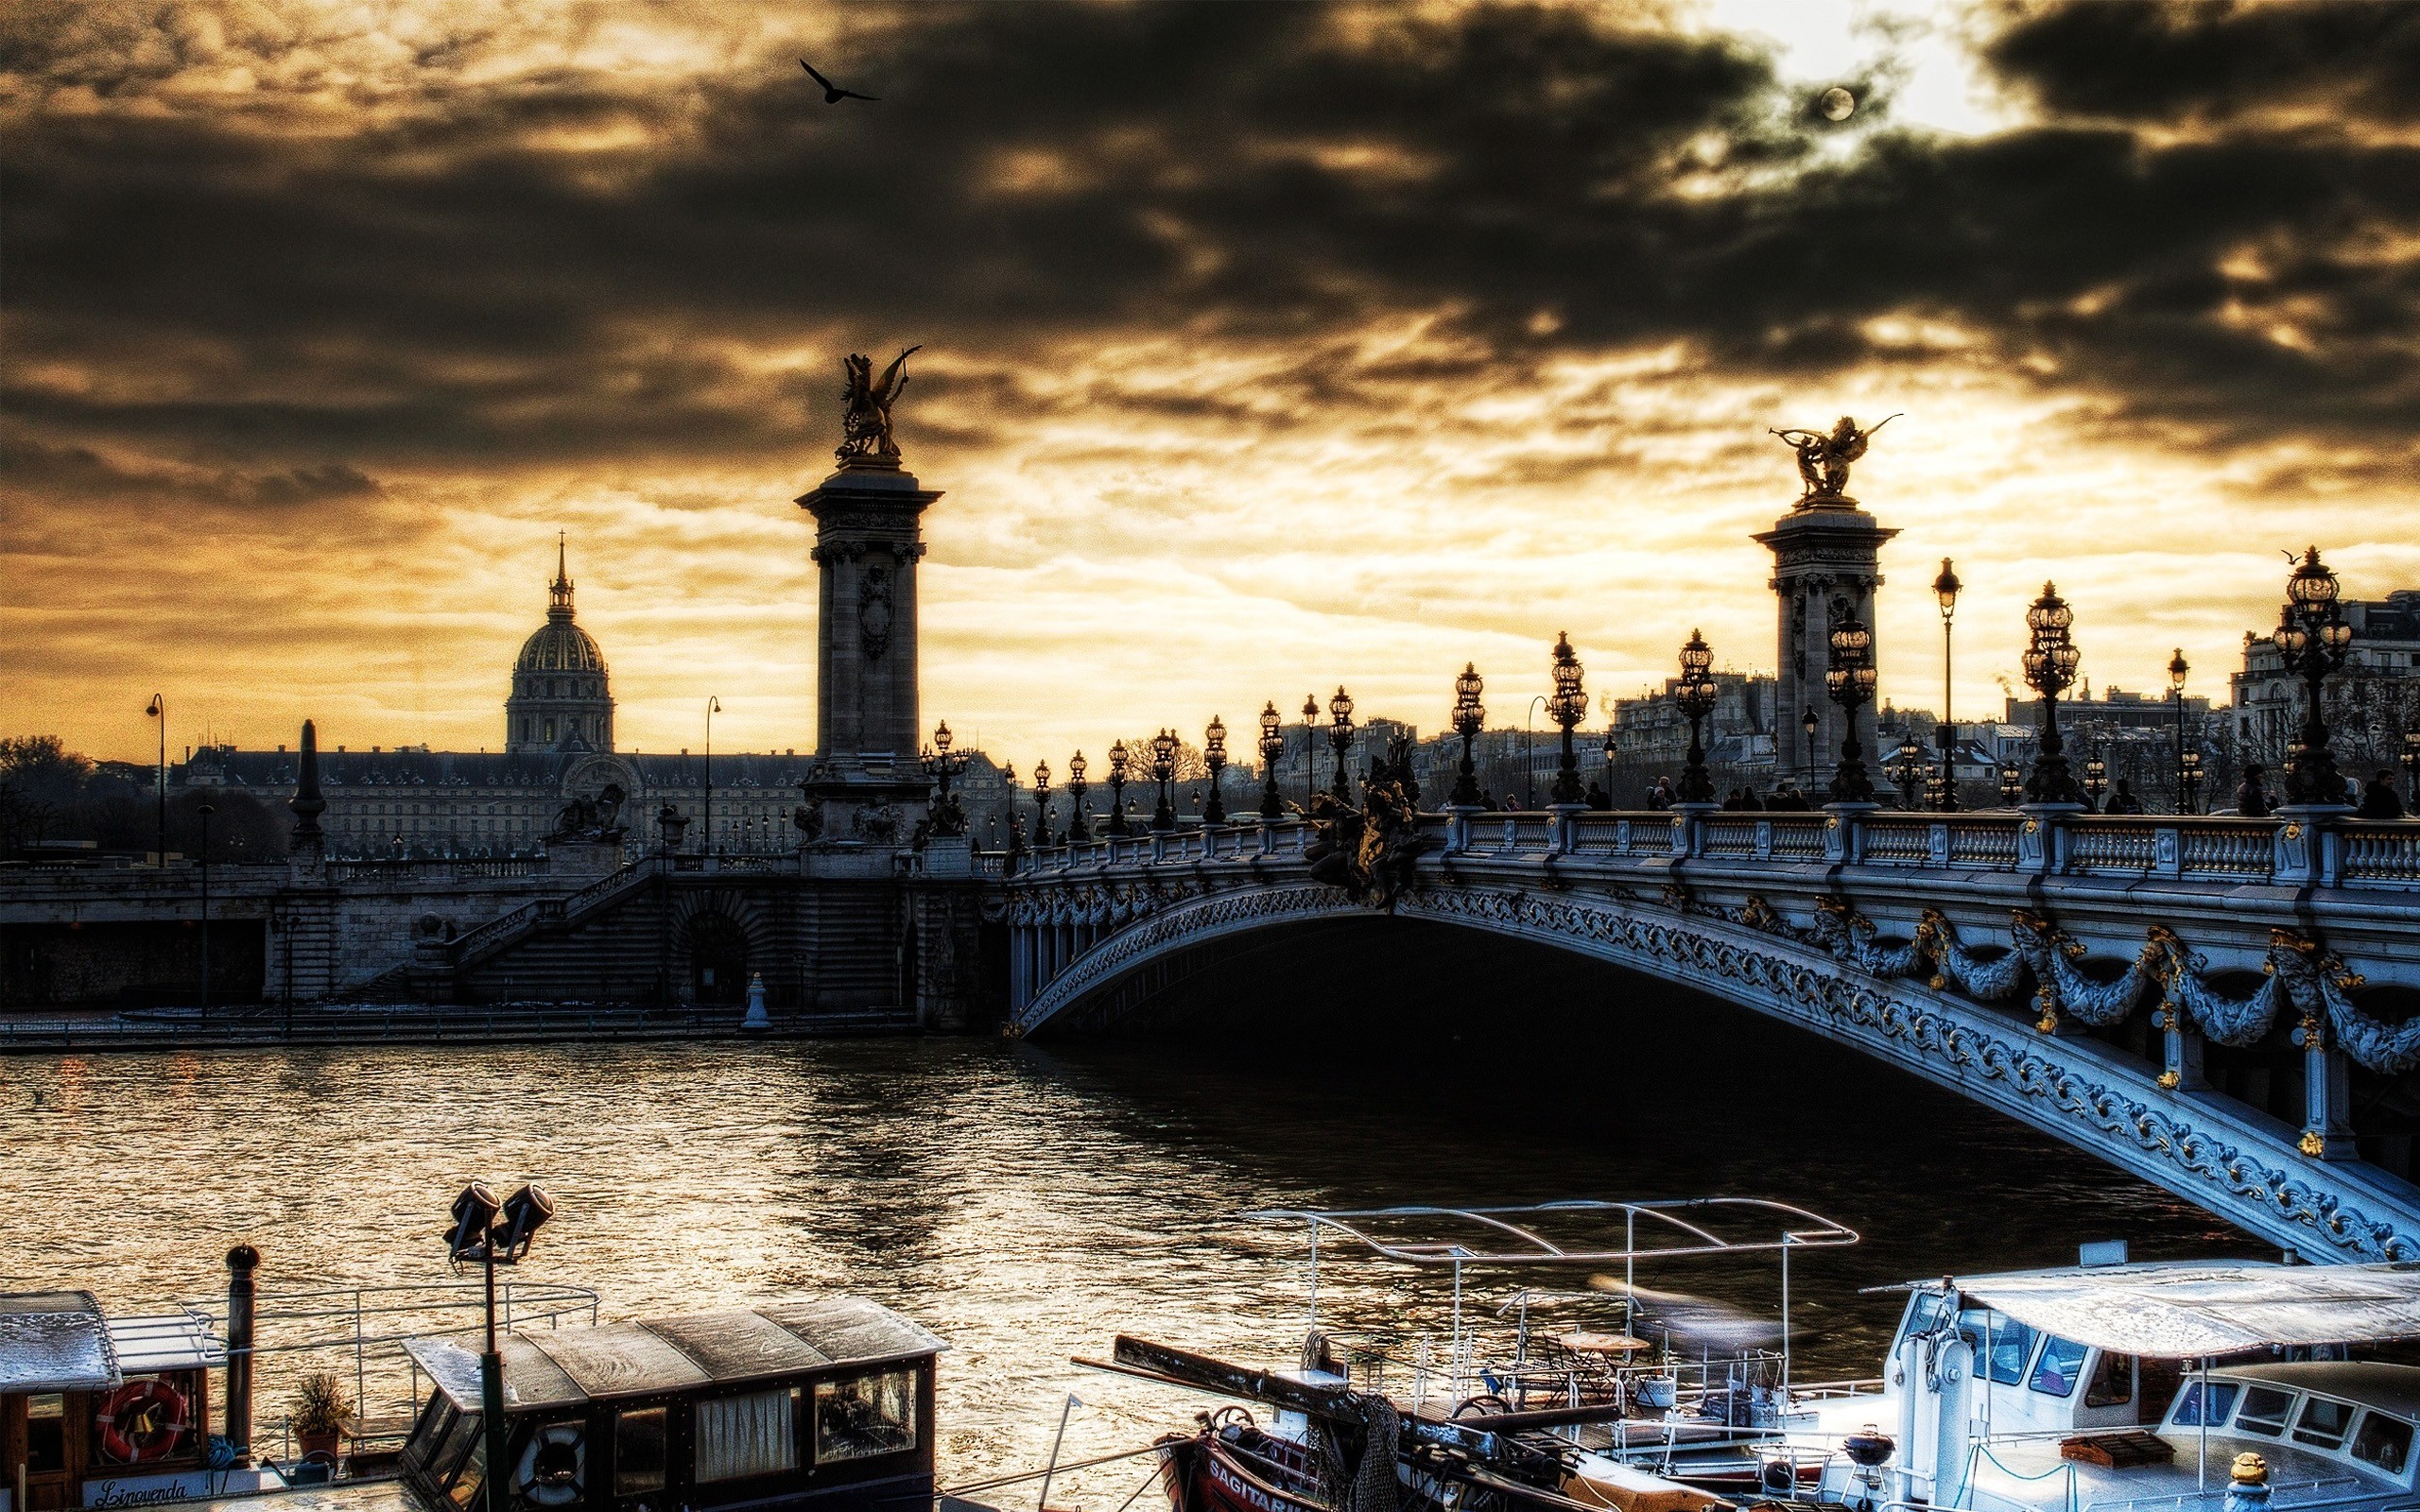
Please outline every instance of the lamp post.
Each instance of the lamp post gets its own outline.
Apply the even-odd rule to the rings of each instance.
[[[2083,787],[2093,807],[2098,809],[2108,785],[2106,761],[2096,751],[2086,761]]]
[[[1828,633],[1830,662],[1826,675],[1826,695],[1843,711],[1844,724],[1841,758],[1830,789],[1830,798],[1837,802],[1871,803],[1873,791],[1857,730],[1857,710],[1875,696],[1877,672],[1872,662],[1872,632],[1861,621],[1850,616],[1834,623]]]
[[[1911,736],[1900,743],[1886,769],[1888,777],[1900,790],[1903,809],[1913,810],[1916,806],[1916,789],[1927,771],[1921,747]]]
[[[1259,730],[1258,752],[1264,767],[1264,782],[1260,813],[1264,820],[1272,822],[1284,816],[1284,803],[1278,788],[1276,765],[1283,752],[1282,718],[1270,699],[1258,718]]]
[[[1351,791],[1346,763],[1355,729],[1352,714],[1355,702],[1340,684],[1328,703],[1331,719],[1329,738],[1335,755],[1335,775],[1331,791],[1340,803],[1350,804]]]
[[[710,696],[705,710],[703,750],[703,770],[704,791],[702,809],[702,848],[705,854],[711,857],[715,849],[715,839],[712,826],[711,727],[713,715],[720,711],[718,696]]]
[[[1307,815],[1314,798],[1316,761],[1317,726],[1320,711],[1316,696],[1307,695],[1302,711],[1305,728],[1305,810]]]
[[[2027,610],[2030,639],[2022,657],[2025,679],[2040,696],[2042,713],[2038,748],[2032,770],[2025,784],[2026,799],[2036,804],[2081,804],[2083,796],[2068,766],[2056,721],[2057,696],[2072,684],[2081,656],[2071,638],[2072,610],[2056,593],[2054,584],[2047,582],[2042,595]]]
[[[1221,785],[1223,769],[1228,762],[1226,744],[1227,731],[1221,717],[1215,715],[1205,730],[1204,759],[1210,772],[1211,785],[1208,803],[1202,814],[1204,825],[1224,825],[1227,817],[1222,799]]]
[[[158,850],[156,864],[164,869],[166,864],[165,768],[165,726],[164,698],[155,693],[147,709],[147,715],[157,721],[159,728],[159,752],[156,787]]]
[[[1608,807],[1612,806],[1612,795],[1615,783],[1615,765],[1618,747],[1616,728],[1610,722],[1611,716],[1609,713],[1609,723],[1603,738],[1602,752],[1604,774],[1604,787]]]
[[[1958,810],[1955,782],[1956,728],[1952,712],[1954,694],[1952,673],[1952,623],[1957,598],[1963,586],[1956,575],[1950,558],[1943,558],[1942,569],[1932,585],[1943,623],[1945,696],[1941,721],[1937,729],[1936,742],[1941,753],[1942,771],[1936,806],[1945,813]]]
[[[2180,813],[2201,813],[2200,796],[2204,780],[2203,758],[2199,750],[2187,749],[2181,759],[2180,786],[2182,806]]]
[[[2002,765],[1999,774],[1999,793],[2003,806],[2015,806],[2023,794],[2023,774],[2015,763]]]
[[[1717,701],[1717,689],[1710,676],[1711,649],[1695,628],[1679,652],[1681,677],[1675,696],[1680,712],[1689,720],[1690,739],[1678,796],[1680,801],[1686,803],[1713,803],[1714,792],[1702,740],[1703,721],[1712,713]]]
[[[1048,805],[1050,791],[1050,768],[1046,759],[1036,761],[1032,770],[1033,792],[1037,809],[1037,821],[1034,839],[1035,849],[1040,850],[1052,844]]]
[[[932,805],[931,834],[942,837],[958,836],[965,833],[965,821],[961,809],[952,801],[951,782],[965,770],[970,758],[964,753],[953,753],[954,737],[945,720],[937,725],[933,738],[933,750],[925,759],[926,771],[938,783],[939,797]]]
[[[2351,627],[2343,621],[2339,604],[2340,585],[2334,572],[2324,565],[2314,544],[2290,576],[2280,624],[2273,639],[2285,657],[2287,670],[2305,683],[2306,703],[2302,735],[2289,761],[2286,787],[2289,803],[2304,805],[2343,805],[2344,785],[2329,748],[2323,699],[2325,679],[2344,664],[2352,637]]]
[[[1173,806],[1173,782],[1175,775],[1178,740],[1171,730],[1164,728],[1152,740],[1151,771],[1158,790],[1152,822],[1153,831],[1172,832],[1177,826]]]
[[[1551,796],[1557,805],[1579,805],[1585,796],[1578,768],[1573,730],[1587,714],[1588,701],[1582,683],[1582,668],[1565,632],[1562,632],[1554,650],[1551,670],[1554,690],[1549,699],[1548,713],[1560,728],[1560,764]]]
[[[1483,679],[1477,671],[1473,662],[1455,679],[1455,701],[1450,724],[1461,741],[1461,757],[1449,802],[1456,807],[1475,808],[1483,806],[1483,799],[1478,783],[1474,755],[1474,741],[1484,726],[1485,710],[1481,700]]]
[[[214,805],[205,799],[196,807],[200,823],[199,866],[200,899],[199,911],[200,984],[200,1018],[207,1024],[210,1004],[210,927],[209,868],[209,819],[216,811]]]
[[[1533,696],[1525,714],[1524,746],[1525,785],[1523,807],[1525,811],[1534,811],[1536,807],[1534,800],[1534,719],[1540,709],[1551,701],[1551,695],[1538,695]]]
[[[1088,763],[1080,749],[1071,757],[1068,765],[1071,816],[1066,837],[1071,844],[1088,842],[1091,838],[1084,805],[1088,785],[1086,782]]]
[[[1129,778],[1129,769],[1132,756],[1121,739],[1115,742],[1109,754],[1111,785],[1113,790],[1112,810],[1106,831],[1112,836],[1125,836],[1131,833],[1124,811],[1123,789]]]
[[[2176,813],[2183,814],[2188,812],[2185,780],[2186,734],[2184,692],[2190,666],[2179,646],[2174,651],[2168,668],[2174,716]]]
[[[446,1233],[450,1260],[480,1262],[484,1272],[484,1348],[480,1357],[485,1502],[488,1512],[510,1512],[510,1487],[514,1478],[506,1463],[508,1443],[502,1366],[495,1331],[495,1265],[519,1263],[527,1255],[537,1229],[554,1215],[555,1205],[541,1189],[527,1183],[500,1205],[486,1183],[474,1180],[456,1199],[451,1210],[453,1224]]]
[[[1806,768],[1803,774],[1806,792],[1811,794],[1814,788],[1814,751],[1816,735],[1820,726],[1819,716],[1809,704],[1805,707],[1801,722],[1805,739],[1802,747],[1806,757]]]

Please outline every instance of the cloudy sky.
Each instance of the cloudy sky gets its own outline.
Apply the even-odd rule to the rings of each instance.
[[[739,4],[579,0],[19,0],[0,9],[0,733],[53,730],[102,756],[148,751],[147,696],[167,695],[174,741],[287,742],[307,714],[330,743],[498,746],[507,667],[543,611],[557,531],[569,532],[580,614],[611,659],[625,747],[694,746],[709,693],[725,749],[812,745],[812,569],[798,495],[829,471],[841,353],[923,344],[898,421],[908,466],[948,496],[926,516],[925,711],[1017,761],[1350,684],[1364,708],[1437,727],[1466,659],[1515,724],[1567,628],[1599,691],[1659,680],[1694,625],[1738,669],[1774,662],[1763,529],[1797,494],[1791,458],[1765,428],[1895,412],[1852,490],[1893,526],[1879,629],[1886,694],[1937,706],[1940,631],[1926,585],[1945,554],[1960,563],[1959,712],[1983,713],[2015,668],[2024,600],[2057,577],[2096,685],[2155,686],[2172,644],[2217,691],[2247,628],[2273,624],[2288,548],[2317,541],[2360,595],[2420,583],[2420,9],[2404,6],[1702,4]],[[881,102],[824,105],[799,56]],[[1817,99],[1838,85],[1858,108],[1834,124]]]

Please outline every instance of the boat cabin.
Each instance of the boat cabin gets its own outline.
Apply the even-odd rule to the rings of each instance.
[[[257,1487],[258,1474],[227,1467],[225,1454],[213,1456],[208,1390],[211,1373],[226,1366],[225,1347],[188,1314],[107,1318],[92,1294],[78,1291],[0,1294],[0,1512],[61,1512],[68,1508],[137,1506]]]
[[[1872,1453],[1825,1471],[1826,1489],[1853,1506],[1899,1502],[1991,1508],[2171,1499],[2178,1512],[2221,1500],[2233,1456],[2257,1452],[2282,1496],[2296,1486],[2325,1486],[2349,1504],[2412,1494],[2415,1425],[2420,1425],[2420,1367],[2347,1358],[2361,1348],[2420,1336],[2420,1267],[2394,1265],[2299,1266],[2236,1263],[2117,1265],[1950,1279],[1913,1287],[1884,1367],[1883,1398],[1820,1403],[1830,1438],[1857,1453],[1860,1438]]]
[[[535,1512],[703,1512],[717,1508],[847,1512],[933,1502],[935,1360],[943,1344],[930,1332],[870,1300],[837,1297],[643,1321],[516,1333],[499,1342],[509,1432],[506,1464],[514,1507]],[[477,1511],[487,1475],[478,1354],[451,1339],[411,1341],[406,1350],[436,1383],[401,1454],[405,1486],[429,1512]]]

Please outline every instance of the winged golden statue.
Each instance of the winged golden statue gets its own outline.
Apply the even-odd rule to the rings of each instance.
[[[891,408],[908,382],[905,362],[921,345],[907,349],[888,366],[878,381],[873,378],[871,356],[853,352],[844,357],[844,397],[843,439],[834,455],[844,466],[871,459],[895,466],[900,454],[892,434]]]
[[[1793,447],[1805,489],[1799,505],[1804,507],[1828,504],[1855,504],[1844,492],[1851,464],[1865,455],[1870,437],[1901,414],[1895,413],[1870,428],[1860,428],[1851,417],[1841,416],[1829,433],[1802,429],[1768,429]]]

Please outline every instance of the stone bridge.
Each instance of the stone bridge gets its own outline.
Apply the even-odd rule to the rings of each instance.
[[[1842,807],[1816,813],[1476,813],[1424,816],[1416,884],[1384,912],[1308,875],[1305,826],[1293,822],[1104,840],[1022,857],[998,906],[1009,927],[1011,1033],[1063,1035],[1148,1020],[1173,986],[1232,951],[1236,937],[1352,918],[1437,921],[1542,942],[1731,1001],[1922,1075],[2088,1150],[2312,1261],[2420,1257],[2420,1190],[2411,1183],[2420,1082],[2420,823],[2360,824],[2329,810],[2268,818],[2094,816],[2051,809],[1926,815]]]

